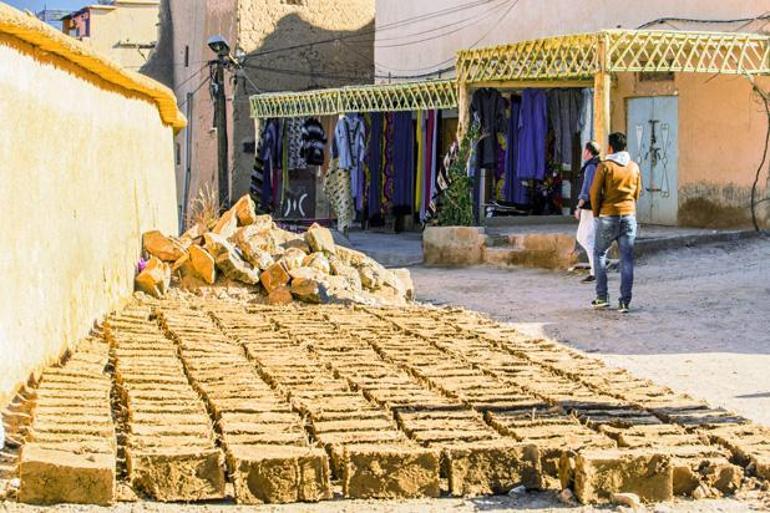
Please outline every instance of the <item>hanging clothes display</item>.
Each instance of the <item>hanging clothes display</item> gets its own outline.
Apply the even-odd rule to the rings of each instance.
[[[581,154],[588,142],[594,140],[594,107],[593,103],[594,99],[594,92],[592,88],[585,88],[581,90],[581,103],[578,127],[580,132]]]
[[[518,144],[516,166],[517,178],[521,180],[543,180],[546,172],[546,151],[545,147],[547,132],[547,97],[545,91],[537,89],[525,89],[522,93],[518,127]]]
[[[426,169],[425,151],[426,123],[425,115],[423,111],[417,111],[416,116],[416,121],[415,125],[417,146],[417,156],[415,172],[414,205],[415,210],[422,211],[422,201],[424,194],[424,184]]]
[[[505,132],[505,106],[502,95],[496,90],[491,88],[481,88],[474,93],[471,104],[471,110],[481,124],[481,138],[477,144],[478,168],[491,169],[496,168],[498,147],[497,134]]]
[[[307,163],[302,156],[303,141],[302,137],[302,133],[305,122],[305,118],[290,118],[286,120],[286,137],[288,160],[288,169],[303,169],[307,167]]]
[[[278,119],[267,119],[265,123],[260,136],[256,153],[255,164],[251,179],[251,185],[250,189],[253,197],[263,211],[272,211],[275,197],[273,184],[276,180],[276,176],[281,173],[283,150],[283,121]]]
[[[429,215],[429,206],[436,189],[438,143],[440,127],[440,112],[435,110],[431,110],[426,112],[425,125],[425,142],[426,140],[424,155],[425,167],[424,180],[422,186],[424,187],[420,209],[420,222],[425,223]]]
[[[381,212],[388,215],[392,210],[396,193],[395,180],[395,163],[393,157],[392,149],[395,141],[395,113],[389,112],[383,116],[383,139],[382,162],[382,179]]]
[[[515,203],[517,196],[526,198],[526,194],[518,193],[515,192],[525,187],[517,179],[516,167],[517,163],[519,130],[518,129],[521,104],[521,96],[513,95],[510,99],[509,106],[508,127],[506,137],[506,145],[504,161],[504,180],[503,197],[505,201]],[[526,201],[521,203],[526,204]]]
[[[580,112],[583,99],[581,91],[577,89],[552,89],[547,92],[548,98],[547,108],[551,127],[553,131],[555,140],[553,159],[554,163],[563,165],[567,168],[571,167],[573,155],[573,140],[575,133],[579,131]]]
[[[324,192],[330,203],[337,219],[337,229],[344,234],[352,224],[355,218],[355,209],[351,192],[351,183],[348,169],[344,169],[339,166],[339,160],[335,158],[330,163],[329,169],[324,178]]]
[[[415,177],[415,129],[411,112],[396,112],[393,116],[393,143],[391,147],[391,156],[393,163],[393,207],[407,211],[413,212]]]
[[[363,205],[363,187],[364,183],[363,164],[366,149],[365,138],[365,127],[363,117],[358,114],[346,114],[340,117],[335,129],[333,148],[333,157],[338,159],[339,168],[348,171],[351,184],[351,192],[355,206]]]
[[[301,141],[300,156],[308,165],[319,166],[323,165],[325,161],[325,154],[324,152],[327,141],[326,134],[322,125],[318,119],[312,118],[308,118],[304,123],[301,130]]]
[[[370,115],[370,137],[366,159],[366,165],[369,171],[370,180],[367,195],[369,217],[370,221],[375,218],[376,224],[380,224],[382,215],[381,210],[383,150],[383,125],[384,121],[382,113],[377,112]]]

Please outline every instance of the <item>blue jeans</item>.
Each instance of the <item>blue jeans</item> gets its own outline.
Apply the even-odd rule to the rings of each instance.
[[[600,217],[595,220],[596,230],[594,255],[596,282],[596,297],[609,301],[607,279],[607,253],[613,241],[618,241],[620,256],[620,266],[621,280],[620,291],[621,295],[620,300],[627,304],[631,302],[634,273],[634,244],[637,232],[637,223],[634,215],[614,216]]]

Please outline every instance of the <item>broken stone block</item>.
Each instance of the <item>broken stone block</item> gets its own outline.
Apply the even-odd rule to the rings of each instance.
[[[328,258],[330,265],[330,269],[332,274],[337,276],[344,277],[348,283],[351,291],[357,292],[362,289],[361,279],[357,269],[352,266],[345,263],[337,256],[333,255]]]
[[[263,245],[261,241],[252,238],[249,242],[237,242],[237,245],[243,254],[245,260],[251,264],[255,269],[264,270],[271,266],[274,262],[274,260],[270,253],[259,246]]]
[[[337,245],[336,250],[336,254],[344,264],[357,268],[367,263],[370,259],[365,254],[355,250]]]
[[[494,441],[495,442],[456,443],[444,448],[444,459],[449,482],[450,494],[457,496],[469,496],[491,494],[503,494],[520,485],[530,489],[539,489],[542,485],[539,450],[533,445],[525,445]]]
[[[269,293],[268,298],[268,304],[273,305],[287,305],[292,303],[293,299],[290,288],[286,286],[280,286]]]
[[[579,501],[584,504],[608,501],[612,493],[635,493],[643,500],[649,502],[670,501],[673,497],[673,468],[670,456],[648,451],[625,451],[608,449],[610,450],[589,450],[578,454],[575,460],[574,491]]]
[[[164,296],[170,284],[171,274],[171,268],[168,264],[153,256],[149,261],[144,269],[136,276],[135,281],[136,289],[156,298],[160,298]]]
[[[319,271],[324,274],[330,274],[331,270],[329,261],[324,254],[319,252],[315,252],[305,257],[303,261],[303,266],[318,270]]]
[[[289,274],[292,279],[311,279],[320,280],[324,278],[324,274],[316,269],[308,267],[299,267],[289,271]]]
[[[725,458],[712,458],[701,466],[700,471],[708,485],[714,488],[723,494],[728,495],[734,494],[740,487],[744,478],[744,473],[742,468],[733,464]]]
[[[153,231],[145,232],[142,237],[142,242],[144,250],[151,255],[156,257],[165,262],[175,262],[185,254],[185,250],[182,244],[171,238],[165,236],[160,232],[155,230]]]
[[[256,205],[248,193],[240,198],[231,209],[235,211],[235,215],[240,226],[250,225],[256,222],[257,218],[256,209]]]
[[[234,250],[234,246],[224,237],[209,231],[208,233],[204,234],[204,248],[215,260],[222,254],[226,252],[231,252]]]
[[[383,275],[378,268],[370,264],[369,265],[365,265],[359,268],[359,273],[362,285],[365,289],[372,290],[377,290],[383,287],[385,280]]]
[[[397,279],[401,282],[406,299],[411,301],[415,299],[415,288],[412,280],[411,275],[409,270],[405,268],[401,268],[397,269],[393,269],[392,271],[395,275]]]
[[[216,280],[216,264],[214,258],[204,249],[196,245],[192,245],[189,250],[189,254],[190,266],[195,276],[199,278],[208,284],[214,284]]]
[[[313,279],[296,278],[291,281],[291,292],[293,296],[302,301],[315,304],[327,303],[329,299],[325,286],[318,281]]]
[[[197,223],[191,227],[182,235],[181,239],[188,241],[194,241],[202,237],[206,233],[207,229],[205,225],[201,223]]]
[[[331,230],[316,224],[315,224],[309,228],[305,234],[305,239],[313,252],[324,252],[330,254],[336,254],[336,248]]]
[[[343,469],[343,493],[345,497],[363,499],[371,498],[392,499],[428,497],[438,497],[440,493],[440,474],[439,455],[430,449],[372,444],[345,446],[342,463]]]
[[[269,294],[279,287],[288,285],[291,278],[281,263],[275,263],[263,272],[260,274],[260,282],[268,293]]]
[[[228,210],[221,216],[211,231],[216,234],[221,236],[226,239],[230,238],[236,232],[238,220],[234,211],[232,210]]]
[[[277,244],[269,229],[264,227],[263,224],[257,223],[238,228],[230,240],[242,248],[247,247],[258,249],[272,254],[276,252]]]
[[[189,447],[169,447],[155,449],[150,452],[135,450],[128,451],[126,459],[129,477],[132,486],[156,500],[166,502],[183,501],[188,502],[223,498],[225,493],[225,481],[222,454],[216,447],[208,449]]]
[[[116,482],[115,467],[116,463],[114,454],[82,453],[45,448],[33,443],[28,443],[22,447],[19,468],[20,486],[18,499],[22,502],[33,504],[44,504],[67,503],[109,505],[114,503]]]
[[[236,502],[243,504],[288,503],[303,501],[312,502],[331,498],[332,493],[331,488],[328,456],[322,449],[284,446],[251,446],[237,445],[230,448],[228,455],[229,467],[233,469],[232,473]]]
[[[236,251],[227,251],[219,255],[216,260],[216,265],[228,278],[252,285],[256,284],[260,281],[258,271],[253,268],[242,259]]]
[[[296,248],[288,248],[280,259],[286,269],[289,271],[303,266],[304,259],[308,255],[300,249]]]

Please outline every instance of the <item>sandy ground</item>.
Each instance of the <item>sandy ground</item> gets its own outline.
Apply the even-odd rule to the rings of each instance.
[[[488,313],[498,319],[514,323],[532,333],[548,335],[629,370],[739,412],[755,420],[770,424],[770,239],[750,242],[663,253],[639,262],[633,314],[624,317],[615,312],[595,312],[586,307],[592,296],[592,286],[581,284],[576,275],[525,269],[502,270],[482,267],[450,270],[418,267],[412,270],[420,300],[463,306]],[[182,505],[143,502],[118,504],[112,508],[66,505],[44,508],[5,502],[0,504],[0,512],[42,512],[197,513],[294,512],[323,513],[408,513],[487,512],[524,510],[536,513],[566,512],[632,511],[622,507],[566,506],[551,492],[498,497],[412,501],[336,501],[300,505],[241,507],[229,504]],[[751,511],[770,511],[770,495],[765,491],[734,499],[676,502],[651,506],[643,511],[662,513],[735,513]],[[611,285],[616,298],[618,275],[611,275]]]
[[[580,277],[572,274],[520,268],[502,269],[479,267],[460,269],[412,268],[418,299],[428,302],[459,305],[487,313],[499,320],[511,322],[530,333],[548,336],[600,357],[609,364],[626,368],[637,374],[735,411],[755,421],[770,425],[770,238],[746,242],[725,244],[692,249],[686,248],[654,255],[637,262],[632,315],[623,316],[615,311],[594,312],[588,306],[594,292],[592,285],[579,283]],[[618,295],[619,275],[613,272],[610,276],[610,294],[615,302]]]

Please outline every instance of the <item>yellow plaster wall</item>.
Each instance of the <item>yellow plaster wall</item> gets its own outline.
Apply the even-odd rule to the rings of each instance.
[[[47,52],[6,34],[0,34],[0,163],[0,205],[4,206],[0,222],[2,292],[0,301],[0,403],[4,403],[29,374],[54,359],[91,329],[93,322],[131,294],[142,232],[154,228],[170,233],[177,232],[173,150],[173,126],[164,122],[154,98],[118,87],[64,58]],[[53,47],[53,41],[43,36],[39,40]],[[172,118],[183,126],[184,117],[177,115]]]
[[[626,131],[626,103],[628,98],[661,95],[674,95],[678,97],[679,119],[679,147],[678,180],[680,223],[717,227],[741,226],[749,222],[750,193],[756,170],[761,160],[768,120],[764,108],[746,78],[738,76],[713,76],[705,74],[676,73],[673,81],[661,82],[640,82],[634,73],[616,75],[612,93],[612,130]],[[763,170],[759,184],[759,197],[764,198],[768,180],[767,170]],[[757,83],[766,90],[770,90],[770,79],[759,78]],[[758,210],[762,219],[768,219],[767,207],[763,206]],[[691,206],[697,206],[698,212],[689,212]]]
[[[135,71],[146,63],[150,49],[139,49],[124,45],[123,43],[138,44],[146,45],[154,43],[158,40],[159,1],[120,1],[111,6],[96,6],[91,9],[91,35],[83,41],[122,66]]]

